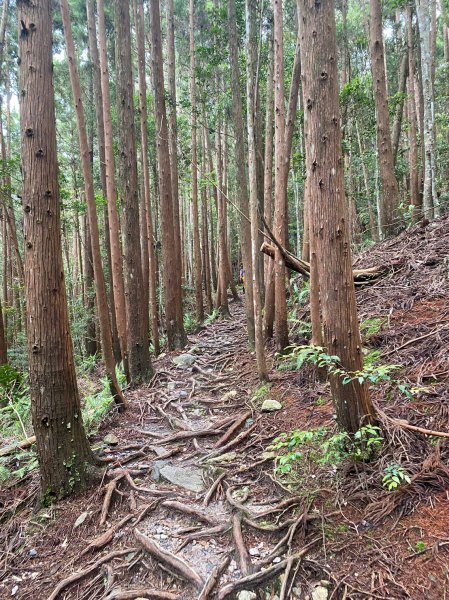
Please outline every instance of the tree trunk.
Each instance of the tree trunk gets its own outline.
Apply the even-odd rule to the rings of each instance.
[[[86,328],[85,349],[87,356],[95,356],[99,350],[96,335],[95,310],[95,289],[91,237],[88,216],[84,214],[84,293],[85,299],[83,303],[85,305],[89,315],[89,319]]]
[[[416,8],[419,27],[421,58],[421,76],[423,96],[424,120],[424,126],[423,135],[425,155],[424,172],[423,205],[423,213],[425,218],[433,218],[435,209],[438,211],[438,200],[436,188],[435,127],[435,115],[434,98],[432,82],[432,60],[430,44],[431,24],[431,12],[428,0],[416,0]]]
[[[0,298],[0,366],[6,364],[7,364],[8,360],[7,355],[7,343],[5,334],[5,330],[3,317],[2,304]],[[4,278],[6,275],[4,273]]]
[[[317,252],[325,346],[328,354],[339,356],[342,368],[351,373],[363,369],[360,334],[358,328],[349,236],[344,193],[344,181],[340,121],[335,21],[333,0],[318,3],[313,0],[299,0],[301,44],[303,55],[303,96],[307,114],[305,121],[307,173],[311,214],[311,230],[313,234],[313,250]],[[341,427],[350,433],[355,433],[363,423],[374,420],[374,412],[366,382],[360,384],[357,378],[344,386],[341,375],[330,374],[330,383],[338,420]]]
[[[370,0],[370,48],[376,112],[378,156],[382,195],[380,205],[380,225],[383,236],[393,235],[398,230],[398,222],[399,190],[394,168],[394,161],[391,140],[384,56],[381,0]]]
[[[120,195],[123,217],[123,237],[126,311],[127,319],[127,342],[130,382],[136,384],[149,381],[153,374],[149,350],[149,326],[148,307],[143,305],[142,265],[140,237],[137,161],[134,114],[130,16],[130,7],[129,0],[116,0],[115,7],[116,77],[119,139],[120,149]]]
[[[202,285],[202,273],[199,218],[198,213],[198,174],[197,141],[196,90],[195,63],[194,10],[194,4],[193,0],[189,0],[189,21],[190,75],[191,122],[191,149],[192,153],[191,170],[192,196],[192,217],[194,261],[194,279],[195,295],[196,315],[198,323],[202,323],[204,316]]]
[[[408,103],[409,129],[408,133],[409,139],[409,162],[410,184],[410,203],[413,207],[413,213],[412,218],[415,223],[420,217],[421,209],[421,202],[419,190],[418,150],[417,131],[416,98],[415,100],[415,67],[413,29],[412,18],[412,7],[407,4],[405,16],[406,14],[407,39],[409,68],[408,87],[409,94]]]
[[[96,31],[94,0],[86,0],[87,23],[88,29],[88,44],[93,73],[93,90],[95,102],[95,108],[97,128],[98,155],[102,194],[107,199],[106,167],[105,160],[105,139],[103,115],[103,107],[101,84],[101,73]],[[111,245],[108,211],[108,206],[106,205],[103,210],[105,243],[110,286],[108,293],[114,356],[118,364],[122,359],[117,327],[116,314],[112,281],[112,268]]]
[[[68,0],[60,0],[60,4],[68,57],[71,84],[76,113],[79,143],[85,188],[87,206],[93,270],[100,327],[102,351],[111,394],[118,405],[125,406],[125,399],[118,384],[116,376],[116,365],[112,347],[112,337],[105,282],[101,256],[101,251],[93,179],[84,110],[81,93],[81,89],[75,55],[75,47],[73,38],[68,4]]]
[[[403,116],[406,87],[409,68],[408,52],[407,51],[402,55],[399,77],[398,93],[400,94],[400,98],[396,108],[393,125],[392,140],[392,147],[394,164],[396,165],[400,139]]]
[[[270,35],[267,77],[266,111],[265,130],[264,180],[264,219],[271,229],[272,228],[273,214],[273,132],[274,106],[274,73],[273,71],[274,49],[272,36]],[[264,322],[263,326],[265,339],[271,339],[273,336],[274,314],[275,301],[274,300],[274,266],[273,262],[267,258],[265,260],[265,291]]]
[[[255,340],[253,289],[252,283],[253,279],[251,255],[251,228],[249,216],[249,204],[246,169],[245,144],[239,67],[235,0],[228,0],[228,21],[232,102],[235,142],[235,157],[238,187],[237,192],[239,198],[240,230],[243,268],[245,272],[245,302],[248,336],[250,347],[254,346]]]
[[[147,89],[145,73],[145,26],[143,0],[134,0],[138,62],[139,101],[141,143],[141,158],[143,177],[143,195],[146,217],[145,243],[147,247],[148,263],[149,302],[152,339],[155,354],[158,355],[160,351],[158,320],[157,289],[157,266],[156,262],[153,229],[153,217],[151,207],[150,177],[148,155],[148,126],[147,103]],[[179,229],[179,213],[178,215],[178,231]]]
[[[112,128],[108,62],[106,38],[106,31],[104,9],[104,0],[97,0],[98,24],[98,33],[101,75],[101,84],[103,108],[104,138],[107,199],[110,234],[111,254],[111,271],[117,327],[122,357],[127,380],[130,381],[127,342],[126,309],[120,238],[120,229],[117,208],[117,194],[115,180],[115,163],[113,145],[113,133]]]
[[[275,234],[280,243],[285,247],[287,240],[287,195],[285,171],[287,162],[286,147],[286,138],[284,106],[284,62],[283,39],[283,21],[282,0],[273,0],[274,32],[274,70],[275,92],[275,205],[274,228]],[[286,289],[286,272],[284,258],[276,247],[275,264],[275,339],[277,351],[281,353],[288,345],[288,335]]]
[[[169,140],[171,167],[172,190],[174,234],[176,261],[181,265],[181,255],[182,251],[180,231],[179,186],[178,164],[177,141],[177,102],[176,79],[175,45],[174,38],[174,11],[173,0],[166,0],[166,13],[167,23],[166,27],[167,49],[167,57],[168,67],[167,71],[168,81],[168,93],[170,98],[169,115]],[[177,285],[180,287],[182,283],[182,270],[177,269],[175,275],[181,279]]]
[[[246,34],[247,46],[246,50],[247,62],[247,106],[249,182],[252,252],[253,292],[255,331],[255,350],[259,380],[268,381],[268,373],[266,364],[264,344],[262,307],[262,289],[263,281],[261,281],[259,232],[257,170],[255,118],[256,104],[256,84],[255,77],[256,73],[255,54],[256,47],[254,3],[249,0],[245,0],[246,28]]]
[[[88,478],[88,463],[92,461],[92,455],[84,429],[75,372],[72,341],[70,333],[60,231],[60,203],[58,183],[52,55],[52,13],[50,0],[33,3],[23,0],[16,2],[19,33],[20,79],[20,119],[23,177],[22,195],[24,216],[25,260],[25,289],[27,305],[27,331],[32,422],[35,434],[40,471],[41,492],[46,501],[61,497],[83,488]]]
[[[184,347],[187,340],[184,329],[183,321],[180,279],[175,272],[180,269],[175,252],[173,206],[170,160],[164,86],[162,48],[159,0],[151,0],[150,6],[151,22],[150,28],[151,34],[152,68],[156,127],[157,135],[156,141],[159,170],[159,187],[161,207],[161,221],[164,289],[165,297],[165,311],[168,347],[171,350]]]

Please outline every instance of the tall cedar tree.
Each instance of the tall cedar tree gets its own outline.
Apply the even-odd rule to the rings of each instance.
[[[240,82],[236,17],[235,0],[228,0],[228,19],[231,87],[233,120],[235,141],[235,158],[238,188],[237,192],[239,200],[240,228],[242,259],[245,275],[245,303],[249,345],[254,347],[255,339],[255,332],[253,294],[253,284],[251,250],[251,229],[249,215],[249,202],[246,169],[245,143]]]
[[[340,119],[337,60],[336,32],[333,0],[318,3],[313,0],[299,0],[302,64],[303,98],[307,117],[305,121],[306,149],[306,165],[314,250],[316,251],[320,282],[324,343],[329,354],[339,356],[343,368],[350,373],[361,370],[363,366],[361,341],[358,326],[349,231],[346,213]],[[361,383],[356,379],[345,385],[340,375],[330,375],[330,382],[339,425],[352,434],[363,424],[374,419],[374,411],[366,383]]]
[[[130,378],[128,359],[125,292],[123,274],[121,242],[120,241],[120,226],[117,208],[117,193],[115,181],[115,169],[114,146],[111,112],[111,107],[109,83],[109,75],[104,4],[104,0],[97,0],[99,53],[101,73],[101,85],[103,110],[105,165],[107,199],[111,253],[111,270],[117,328],[123,362],[128,382]]]
[[[274,34],[274,70],[275,92],[275,194],[274,225],[275,235],[282,246],[286,247],[287,235],[287,196],[285,171],[287,162],[287,153],[285,132],[284,65],[283,32],[283,19],[282,0],[273,0]],[[287,305],[286,300],[286,271],[284,257],[276,245],[274,270],[275,280],[275,314],[274,325],[276,347],[279,352],[283,351],[288,345]]]
[[[70,77],[76,113],[79,142],[87,205],[94,277],[100,328],[102,352],[111,393],[117,403],[121,406],[125,405],[125,400],[117,381],[116,374],[116,365],[112,345],[112,336],[106,288],[102,263],[97,214],[93,179],[84,110],[81,93],[81,89],[75,54],[75,47],[72,32],[68,2],[67,0],[60,0],[61,10],[69,64]]]
[[[398,227],[399,190],[394,168],[394,162],[390,130],[387,88],[384,55],[381,0],[370,0],[370,50],[376,112],[377,136],[377,145],[381,186],[380,219],[380,227],[383,235],[388,236],[394,234]]]
[[[161,204],[161,220],[164,290],[165,298],[165,314],[168,346],[170,350],[184,347],[186,343],[186,336],[183,323],[182,300],[180,279],[176,272],[182,267],[177,261],[174,238],[175,239],[173,211],[173,203],[167,121],[165,100],[160,13],[159,0],[151,0],[150,4],[152,67],[154,98],[154,106],[157,136],[156,141],[159,181],[159,189]]]
[[[158,323],[157,280],[157,268],[153,229],[153,217],[151,204],[150,181],[148,150],[148,125],[147,102],[147,87],[145,73],[145,24],[143,0],[134,0],[134,8],[136,27],[138,66],[139,96],[140,129],[141,133],[141,157],[143,184],[142,194],[145,207],[146,224],[146,233],[143,237],[148,248],[148,272],[149,300],[152,340],[155,354],[159,355],[160,349]],[[143,261],[144,251],[141,256]]]
[[[143,304],[142,261],[141,256],[138,187],[136,142],[134,116],[133,79],[131,44],[130,9],[129,0],[117,0],[115,4],[116,67],[119,141],[120,193],[123,217],[123,239],[125,286],[127,325],[127,344],[130,380],[134,384],[149,381],[153,373],[149,351],[149,324],[148,305]]]
[[[20,120],[23,178],[22,198],[23,202],[25,253],[25,289],[27,308],[27,331],[32,422],[35,433],[41,480],[41,491],[45,498],[61,497],[84,487],[88,476],[88,463],[93,460],[83,424],[75,371],[72,342],[70,333],[60,231],[60,203],[58,183],[52,53],[52,1],[46,0],[32,3],[25,0],[18,0],[17,8],[20,66],[19,74]]]

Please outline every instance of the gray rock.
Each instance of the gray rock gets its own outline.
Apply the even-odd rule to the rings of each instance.
[[[204,483],[202,479],[202,470],[196,467],[184,466],[164,465],[160,470],[160,476],[171,483],[188,490],[198,493],[204,491]]]
[[[119,441],[118,437],[114,434],[110,433],[111,434],[107,434],[103,439],[103,442],[106,444],[111,446],[116,445],[120,442]]]
[[[328,600],[328,590],[327,588],[320,585],[319,584],[312,592],[311,596],[312,600]]]
[[[35,558],[37,555],[37,550],[33,548],[34,549],[29,550],[28,554],[31,558]]]
[[[257,594],[251,591],[243,590],[239,592],[237,596],[237,600],[254,600],[257,598]]]
[[[262,412],[270,412],[277,411],[282,409],[282,404],[279,402],[273,399],[266,399],[263,403],[261,409]]]
[[[174,364],[181,367],[187,367],[191,366],[196,362],[197,358],[193,355],[188,353],[185,353],[178,356],[173,359]]]

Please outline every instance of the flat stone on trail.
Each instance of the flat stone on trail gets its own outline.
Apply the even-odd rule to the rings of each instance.
[[[198,493],[204,491],[204,483],[202,479],[202,470],[198,468],[189,466],[183,466],[165,465],[160,470],[160,476],[171,483],[188,490]]]
[[[266,399],[263,403],[261,409],[262,412],[270,412],[277,411],[282,409],[282,404],[276,400],[272,399]]]
[[[108,445],[117,445],[119,442],[119,440],[117,436],[111,433],[109,434],[108,434],[103,438],[103,442]]]
[[[185,353],[178,356],[173,359],[173,363],[179,367],[187,367],[191,366],[196,362],[197,358],[193,355],[188,353]]]
[[[327,588],[320,585],[319,584],[312,592],[312,600],[328,600],[328,590]]]

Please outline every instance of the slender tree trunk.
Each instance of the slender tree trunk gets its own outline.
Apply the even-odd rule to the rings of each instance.
[[[424,174],[423,203],[423,213],[425,218],[433,218],[435,209],[438,213],[438,200],[436,188],[435,133],[435,115],[434,98],[432,82],[432,60],[430,44],[431,26],[431,10],[428,0],[416,0],[416,7],[419,26],[421,57],[421,77],[423,94],[424,120],[424,125],[423,136],[425,153]]]
[[[255,21],[254,4],[249,0],[245,0],[247,49],[246,47],[247,65],[247,109],[249,168],[249,183],[252,253],[253,292],[255,330],[255,346],[258,376],[261,381],[268,381],[268,374],[265,356],[263,326],[262,303],[262,288],[261,271],[259,263],[262,259],[260,251],[259,234],[258,196],[257,173],[256,140],[256,125],[255,121],[256,103],[256,83],[255,79],[256,71],[255,59],[256,55]]]
[[[352,261],[345,203],[339,103],[335,17],[333,0],[318,3],[313,0],[299,0],[301,44],[303,55],[303,96],[307,114],[305,122],[307,174],[309,189],[313,238],[313,250],[317,252],[318,267],[320,271],[320,283],[325,346],[328,353],[339,357],[343,369],[353,373],[363,368],[360,334],[358,328],[356,304],[352,270]],[[374,412],[366,382],[361,384],[355,379],[344,386],[342,376],[330,374],[331,388],[339,424],[348,432],[355,433],[363,423],[374,419]]]
[[[211,282],[210,255],[209,240],[208,228],[209,230],[209,218],[207,202],[207,187],[204,182],[206,181],[206,163],[207,165],[206,154],[205,127],[203,124],[201,138],[202,142],[201,155],[201,179],[203,183],[201,190],[202,218],[203,250],[203,275],[208,314],[211,314],[213,310],[213,306]]]
[[[143,0],[134,0],[138,61],[139,101],[141,144],[141,158],[143,178],[143,199],[145,208],[146,220],[145,244],[147,248],[148,266],[149,299],[152,340],[155,354],[158,355],[160,351],[158,320],[157,289],[157,268],[153,235],[153,217],[151,207],[150,175],[149,166],[147,98],[147,89],[145,73],[145,47],[144,43],[145,27]],[[178,231],[179,229],[179,213],[177,217]]]
[[[275,201],[274,232],[281,245],[285,247],[287,242],[287,196],[285,170],[287,162],[286,147],[284,103],[284,62],[283,39],[283,21],[282,0],[273,0],[274,32],[274,70],[275,92]],[[279,352],[283,351],[288,345],[287,305],[286,300],[286,271],[284,258],[276,246],[275,257],[275,337],[276,347]]]
[[[223,191],[223,167],[222,154],[221,131],[221,119],[219,114],[217,121],[216,143],[217,165],[217,193],[216,197],[217,201],[218,240],[218,278],[216,298],[216,307],[224,317],[230,317],[227,288],[228,276],[227,229],[225,215],[225,205],[226,201]],[[217,90],[219,87],[217,78]]]
[[[0,366],[8,363],[8,359],[7,354],[7,343],[4,324],[2,307],[1,298],[0,300]],[[6,275],[4,272],[4,278]]]
[[[127,320],[127,340],[130,380],[133,384],[149,381],[153,374],[149,350],[149,326],[148,307],[143,304],[142,265],[140,237],[136,139],[135,134],[131,38],[130,15],[130,0],[116,0],[115,6],[116,60],[118,123],[120,150],[120,196],[123,213],[123,235],[126,310]]]
[[[104,9],[104,0],[97,0],[99,53],[100,57],[101,79],[103,110],[106,183],[111,251],[111,273],[113,289],[117,328],[123,362],[128,381],[130,381],[127,342],[125,291],[123,277],[119,219],[117,211],[117,194],[115,180],[115,165],[113,145],[113,133],[112,129],[108,63],[106,37],[106,31]]]
[[[166,0],[166,11],[167,25],[166,32],[167,42],[168,82],[168,93],[170,98],[169,115],[169,134],[171,169],[173,207],[174,235],[176,259],[178,264],[181,264],[181,259],[182,247],[180,243],[180,225],[179,202],[179,193],[178,189],[179,185],[177,145],[177,102],[176,79],[175,45],[174,38],[174,11],[173,0]],[[182,271],[177,268],[176,275],[181,277]],[[182,281],[177,285],[181,286]]]
[[[68,4],[68,0],[60,0],[60,4],[68,57],[71,84],[77,120],[79,143],[83,173],[88,214],[94,278],[100,327],[102,351],[111,393],[116,403],[121,406],[125,406],[126,402],[118,384],[115,371],[116,365],[113,353],[111,327],[107,299],[107,295],[101,258],[101,252],[93,180],[84,110],[81,93],[81,89],[75,55],[75,47],[72,32]]]
[[[95,107],[97,130],[98,153],[101,187],[104,198],[107,199],[106,165],[105,152],[105,134],[103,116],[103,105],[101,83],[101,74],[100,61],[97,43],[97,39],[95,17],[95,0],[86,0],[86,4],[89,52],[92,65],[93,75],[93,87],[95,102]],[[104,232],[110,288],[108,292],[114,356],[118,364],[122,359],[117,327],[115,302],[112,281],[112,262],[110,232],[108,210],[107,204],[103,209],[104,227]]]
[[[253,295],[253,279],[251,255],[251,228],[249,216],[249,204],[246,169],[245,144],[239,69],[235,0],[228,0],[228,21],[232,102],[235,142],[235,157],[238,187],[237,192],[239,200],[241,245],[242,253],[242,260],[245,273],[245,301],[248,336],[250,346],[254,346],[255,340],[254,308]]]
[[[193,0],[189,0],[189,28],[190,50],[190,88],[191,110],[191,135],[192,157],[191,171],[192,193],[192,212],[193,220],[192,224],[193,232],[194,260],[194,276],[195,300],[197,321],[201,323],[204,319],[203,295],[202,290],[202,274],[199,219],[198,212],[198,172],[197,141],[196,88],[195,65],[194,8],[194,4]]]
[[[161,220],[165,309],[168,349],[183,348],[187,341],[183,325],[182,302],[180,279],[175,272],[180,268],[175,254],[173,204],[167,118],[165,102],[160,15],[159,0],[151,0],[150,4],[151,22],[150,28],[151,34],[152,70],[157,138],[156,143],[159,168],[159,187],[161,207]]]
[[[273,71],[274,49],[272,37],[270,35],[269,48],[267,79],[266,117],[265,124],[265,143],[264,166],[264,219],[271,229],[272,228],[273,214],[273,133],[274,107],[274,73]],[[265,293],[264,322],[263,326],[265,339],[271,339],[273,336],[274,314],[275,299],[274,301],[274,266],[273,262],[269,257],[265,257]]]
[[[96,335],[95,310],[95,288],[91,238],[90,229],[87,214],[84,217],[84,270],[85,274],[84,281],[85,293],[84,291],[85,299],[84,304],[89,314],[89,318],[86,329],[85,348],[87,356],[95,356],[99,350]]]
[[[374,89],[374,95],[376,112],[378,158],[382,193],[380,207],[380,225],[383,236],[393,235],[397,230],[399,198],[399,190],[394,168],[394,161],[391,140],[384,56],[382,21],[382,10],[380,0],[370,0],[370,49]]]
[[[392,140],[392,147],[394,164],[396,164],[401,132],[403,116],[406,87],[409,69],[408,51],[405,51],[402,57],[400,67],[398,93],[400,94],[400,98],[396,108],[393,125]]]
[[[408,47],[409,74],[408,83],[408,88],[409,96],[408,100],[409,128],[408,134],[409,138],[409,161],[410,183],[410,203],[413,207],[413,221],[415,222],[419,219],[421,210],[421,202],[419,190],[418,150],[417,131],[417,122],[415,92],[415,69],[414,46],[412,16],[412,7],[407,4],[406,11],[407,43]]]
[[[92,455],[84,429],[75,372],[72,341],[69,324],[60,232],[60,211],[56,141],[52,56],[52,13],[50,0],[33,3],[23,0],[16,2],[19,33],[20,78],[20,121],[23,171],[23,188],[22,193],[24,216],[25,260],[25,289],[27,304],[27,324],[32,422],[35,434],[40,471],[41,491],[44,499],[58,498],[84,488],[88,477],[88,463],[92,461]]]

